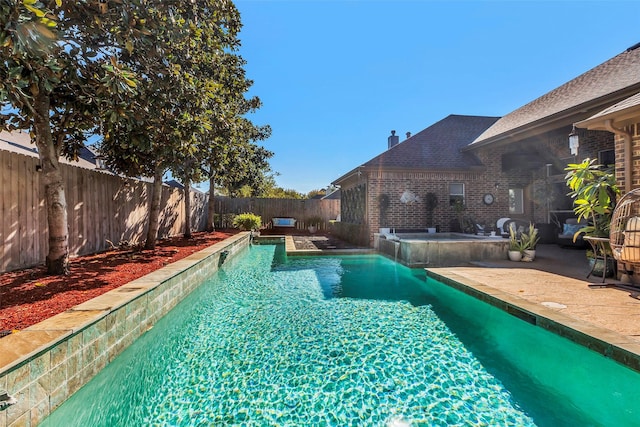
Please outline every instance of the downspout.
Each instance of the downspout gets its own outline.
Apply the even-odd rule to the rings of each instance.
[[[605,120],[605,129],[615,134],[615,135],[623,137],[624,141],[624,161],[625,175],[624,184],[625,192],[631,191],[633,170],[632,167],[632,137],[630,133],[618,128],[614,127],[612,118]]]

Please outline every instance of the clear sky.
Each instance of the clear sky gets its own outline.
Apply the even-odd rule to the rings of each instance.
[[[640,1],[436,1],[328,0],[324,1],[236,0],[243,24],[240,54],[246,61],[247,76],[255,82],[249,94],[260,96],[263,107],[250,117],[255,124],[272,126],[272,136],[261,144],[276,154],[270,161],[278,186],[304,193],[327,186],[342,175],[386,150],[388,137],[392,128],[404,141],[407,130],[415,134],[451,114],[495,116],[505,115],[607,60],[640,41],[637,23],[640,16]]]

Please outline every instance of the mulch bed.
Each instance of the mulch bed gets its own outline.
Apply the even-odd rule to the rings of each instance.
[[[191,239],[176,237],[159,241],[154,250],[146,250],[139,248],[118,249],[98,254],[73,258],[70,262],[70,274],[65,276],[47,276],[45,266],[0,274],[0,336],[14,330],[20,330],[67,310],[76,305],[86,301],[181,259],[237,233],[236,229],[209,233],[194,233]]]

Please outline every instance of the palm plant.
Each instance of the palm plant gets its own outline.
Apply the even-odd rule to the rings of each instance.
[[[586,158],[581,164],[569,164],[564,170],[568,171],[565,177],[566,182],[571,191],[568,195],[574,199],[574,211],[580,222],[583,218],[589,221],[588,225],[580,229],[576,234],[584,233],[589,236],[602,237],[608,237],[611,218],[620,191],[616,184],[615,175],[612,170],[596,164],[594,160]]]

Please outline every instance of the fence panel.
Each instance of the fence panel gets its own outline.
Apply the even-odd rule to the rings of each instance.
[[[309,225],[305,222],[309,217],[318,216],[323,219],[319,229],[326,229],[328,222],[337,218],[340,212],[340,200],[335,200],[309,199],[305,200],[295,199],[244,198],[232,198],[220,196],[215,196],[214,200],[216,216],[220,219],[216,223],[217,227],[225,228],[230,226],[225,217],[230,218],[235,214],[250,212],[261,216],[264,225],[269,226],[271,219],[275,217],[292,217],[296,219],[296,229],[304,229]]]
[[[138,180],[122,178],[108,173],[61,163],[61,170],[65,188],[69,228],[69,252],[71,256],[88,254],[106,250],[122,242],[136,243],[144,241],[147,232],[149,199],[152,184]],[[46,204],[41,174],[36,171],[40,159],[32,156],[0,150],[0,272],[25,268],[44,263],[48,250],[48,234]],[[261,216],[266,227],[273,217],[294,217],[297,221],[296,228],[303,229],[307,228],[306,219],[319,215],[323,220],[319,229],[326,229],[329,220],[337,219],[340,212],[340,200],[312,200],[249,198],[232,198],[215,196],[216,228],[231,228],[231,219],[237,213],[252,212]],[[184,232],[184,196],[182,190],[163,185],[162,195],[163,207],[160,214],[159,239],[179,235]],[[193,232],[203,230],[206,223],[208,195],[193,191],[191,195],[191,223]]]
[[[61,171],[65,188],[69,229],[69,252],[71,256],[89,254],[105,250],[124,241],[135,243],[143,241],[146,237],[147,223],[148,197],[152,184],[132,179],[125,179],[111,174],[61,163]],[[40,160],[36,157],[0,150],[0,272],[25,268],[44,263],[48,250],[47,212],[41,175],[36,168]],[[182,191],[168,186],[163,186],[163,198],[167,203],[161,212],[159,238],[178,235],[184,232],[184,207]],[[209,195],[192,192],[192,227],[194,231],[203,230]]]

